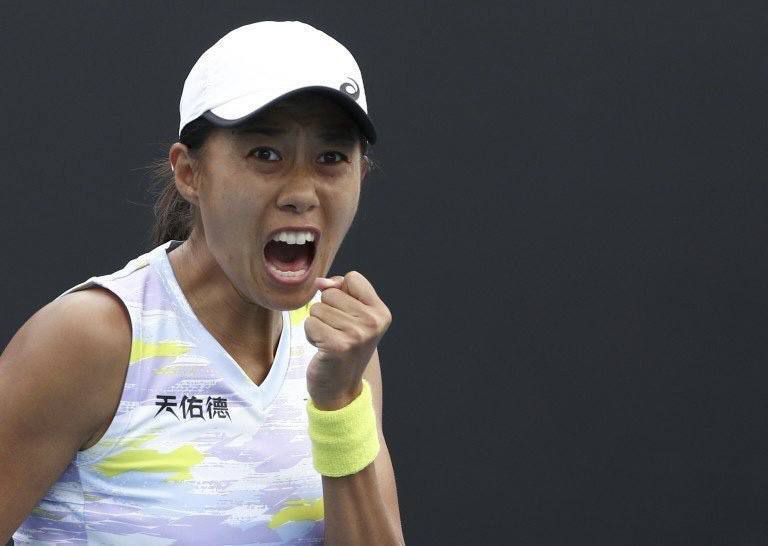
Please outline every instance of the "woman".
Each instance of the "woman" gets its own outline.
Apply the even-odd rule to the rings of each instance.
[[[324,278],[354,218],[368,164],[365,147],[377,137],[367,112],[362,76],[354,59],[341,44],[307,24],[292,22],[259,22],[231,31],[201,56],[187,77],[181,97],[179,139],[170,149],[171,182],[158,202],[155,247],[112,274],[94,277],[68,290],[33,315],[11,340],[0,361],[0,410],[0,540],[14,534],[15,543],[172,544],[403,544],[393,470],[381,426],[382,391],[377,345],[391,323],[391,313],[364,276],[353,270],[342,277]]]

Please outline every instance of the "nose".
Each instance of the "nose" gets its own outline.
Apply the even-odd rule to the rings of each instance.
[[[319,205],[319,201],[316,191],[316,184],[313,175],[308,169],[304,169],[297,165],[289,174],[279,194],[277,203],[280,210],[294,209],[295,213],[301,214]]]

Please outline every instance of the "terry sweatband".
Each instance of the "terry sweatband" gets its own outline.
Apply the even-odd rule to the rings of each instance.
[[[318,409],[310,397],[307,403],[309,437],[311,438],[314,469],[323,476],[340,477],[356,473],[370,464],[376,457],[380,449],[377,426],[370,387],[366,379],[362,379],[363,387],[361,394],[348,405],[340,409],[327,411]]]

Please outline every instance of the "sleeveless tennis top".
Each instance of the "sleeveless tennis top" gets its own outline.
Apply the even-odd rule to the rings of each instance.
[[[167,253],[183,241],[169,241],[134,259],[112,274],[92,277],[59,295],[98,285],[115,293],[126,305],[132,324],[132,343],[127,374],[117,412],[102,439],[91,448],[79,452],[14,535],[15,544],[83,544],[147,546],[186,545],[245,545],[322,544],[324,527],[322,478],[313,468],[306,411],[306,366],[317,349],[306,340],[303,325],[312,303],[320,300],[320,290],[304,308],[282,312],[283,328],[272,367],[261,385],[256,385],[196,317],[174,275]]]

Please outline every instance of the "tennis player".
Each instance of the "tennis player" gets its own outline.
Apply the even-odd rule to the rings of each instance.
[[[376,141],[360,69],[347,49],[328,35],[304,23],[263,21],[234,29],[202,54],[188,75],[181,94],[179,140],[169,148],[169,183],[157,200],[153,248],[111,274],[95,276],[71,288],[36,312],[16,333],[0,360],[0,544],[13,534],[16,544],[177,545],[259,544],[396,545],[404,544],[393,469],[382,429],[382,383],[377,347],[393,316],[368,279],[358,271],[325,278],[357,212],[362,183],[369,168],[366,146]]]

